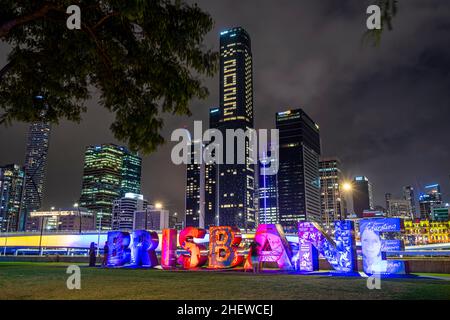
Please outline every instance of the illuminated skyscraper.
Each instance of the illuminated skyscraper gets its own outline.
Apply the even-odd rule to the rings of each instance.
[[[367,177],[363,176],[358,176],[354,178],[353,183],[352,191],[354,211],[358,218],[362,218],[364,210],[374,210],[372,190],[372,186]]]
[[[244,131],[253,127],[253,80],[251,42],[250,37],[243,28],[237,27],[220,33],[220,107],[212,125],[223,133],[225,139],[227,129],[240,129]],[[237,164],[236,154],[244,150],[236,150],[237,142],[235,146],[234,164],[222,164],[218,165],[217,197],[218,211],[216,211],[216,224],[237,226],[244,229],[254,229],[256,225],[254,202],[255,182],[255,173],[253,161],[257,159],[251,159],[251,148],[247,137],[244,144],[245,158],[244,164]],[[226,159],[225,145],[222,159]]]
[[[319,159],[321,150],[320,145],[320,141],[319,126],[301,109],[297,109],[276,113],[276,128],[279,129],[279,160],[278,183],[278,197],[280,222],[287,232],[295,232],[298,221],[312,221],[321,222],[321,218],[319,164]]]
[[[434,206],[440,206],[442,203],[442,198],[441,189],[439,184],[433,184],[425,186],[425,192],[419,196],[420,218],[423,219],[431,219],[432,210]]]
[[[20,224],[25,222],[22,220],[24,219],[23,215],[25,211],[23,210],[24,204],[24,200],[23,196],[25,180],[25,173],[22,167],[13,164],[0,167],[0,232],[13,231],[19,231],[21,228]]]
[[[185,226],[191,226],[204,228],[205,226],[205,166],[202,159],[203,149],[203,143],[200,141],[191,141],[189,148],[190,164],[187,164],[186,182],[185,215],[186,223],[185,221]]]
[[[25,198],[26,210],[29,212],[41,209],[45,188],[45,177],[50,134],[51,130],[51,124],[44,122],[37,122],[31,124],[29,128],[27,145],[25,163],[26,182],[25,189]],[[41,106],[44,111],[46,107],[43,101],[43,97],[37,96],[35,99],[36,107]]]
[[[141,159],[138,155],[127,150],[125,147],[117,146],[113,144],[105,144],[98,146],[90,146],[86,148],[82,186],[80,201],[80,206],[86,208],[90,211],[96,213],[97,219],[99,225],[101,220],[101,229],[111,229],[111,218],[113,201],[125,196],[126,193],[131,193],[140,194],[141,168]]]
[[[345,219],[345,207],[342,195],[341,194],[342,175],[340,167],[340,161],[337,159],[323,159],[319,163],[320,184],[321,204],[321,208],[322,222],[328,227],[333,226],[333,221]]]

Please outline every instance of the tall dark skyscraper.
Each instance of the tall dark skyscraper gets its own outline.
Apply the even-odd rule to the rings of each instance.
[[[321,205],[322,222],[328,227],[333,226],[333,221],[344,219],[345,217],[345,202],[343,198],[341,187],[343,182],[342,179],[342,175],[339,160],[334,158],[328,158],[326,159],[322,159],[319,163],[320,183]]]
[[[410,205],[412,213],[413,218],[417,218],[416,206],[414,188],[411,186],[407,186],[403,187],[403,199],[408,200],[410,203]]]
[[[26,181],[25,190],[25,203],[27,212],[41,209],[44,193],[46,168],[51,128],[50,124],[45,122],[38,122],[30,125],[28,135],[25,164]]]
[[[372,191],[372,186],[367,177],[361,176],[354,177],[352,191],[354,211],[358,218],[363,218],[363,210],[374,210]]]
[[[191,226],[205,228],[205,223],[205,165],[202,158],[203,150],[203,141],[191,141],[189,148],[190,164],[187,165],[186,180],[185,226]]]
[[[0,231],[3,232],[20,231],[21,227],[20,224],[24,223],[23,219],[24,209],[23,211],[24,203],[24,196],[23,198],[25,179],[25,173],[22,167],[13,164],[0,167]]]
[[[81,196],[79,206],[86,208],[91,212],[95,213],[97,217],[97,222],[99,225],[101,220],[101,229],[111,229],[112,223],[111,217],[112,213],[113,201],[124,197],[126,193],[140,194],[141,190],[141,158],[136,154],[131,152],[124,147],[113,145],[115,144],[105,144],[98,146],[90,146],[86,148]]]
[[[280,222],[284,227],[287,232],[295,232],[298,221],[312,221],[321,222],[321,217],[319,165],[319,159],[321,150],[320,141],[319,126],[301,109],[297,109],[276,113],[276,128],[279,129],[279,160],[278,183],[278,195]]]
[[[220,106],[210,125],[220,130],[225,138],[227,129],[241,129],[245,131],[253,127],[253,80],[251,43],[250,36],[243,28],[237,27],[220,33]],[[244,229],[254,229],[256,225],[254,202],[255,182],[255,173],[253,161],[257,159],[251,159],[251,147],[247,138],[245,144],[245,164],[222,164],[218,165],[217,197],[218,211],[216,211],[216,224],[237,226]],[[223,149],[223,159],[226,160],[225,143]],[[235,149],[235,161],[237,152],[244,151]]]
[[[219,217],[218,212],[219,212],[218,207],[219,202],[217,201],[218,195],[217,189],[218,175],[218,165],[213,163],[206,163],[205,167],[205,227],[219,224],[218,217]],[[209,109],[209,127],[214,129],[218,127],[219,122],[221,118],[220,114],[220,108],[214,108]]]

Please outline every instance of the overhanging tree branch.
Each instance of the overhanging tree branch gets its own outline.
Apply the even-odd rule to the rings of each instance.
[[[30,22],[45,17],[49,11],[54,10],[60,10],[60,8],[50,3],[46,3],[40,8],[34,12],[26,15],[21,16],[11,20],[4,23],[0,26],[0,39],[6,37],[13,28]]]

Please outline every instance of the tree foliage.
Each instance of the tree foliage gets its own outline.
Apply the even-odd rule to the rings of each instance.
[[[0,70],[0,123],[9,124],[14,120],[30,122],[39,120],[42,115],[42,105],[46,105],[45,120],[55,123],[64,118],[73,121],[80,121],[82,113],[86,111],[85,103],[90,97],[91,88],[96,88],[100,95],[99,103],[116,115],[111,129],[117,139],[128,144],[132,150],[148,153],[154,151],[164,140],[161,134],[163,123],[161,117],[162,113],[190,115],[189,101],[194,98],[206,98],[208,91],[201,81],[203,76],[212,76],[217,70],[217,52],[205,49],[202,44],[205,34],[213,28],[212,18],[195,5],[189,5],[183,1],[155,0],[58,0],[49,1],[2,0],[0,14],[0,38],[12,47],[6,65]],[[74,4],[81,8],[81,30],[70,30],[66,27],[67,7]],[[34,98],[38,95],[44,97],[44,104],[36,104]]]

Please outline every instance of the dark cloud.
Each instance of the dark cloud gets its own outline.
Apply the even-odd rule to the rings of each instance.
[[[302,107],[320,125],[323,151],[324,155],[340,157],[347,176],[366,175],[373,182],[376,203],[383,204],[385,191],[400,195],[402,185],[413,185],[418,188],[428,183],[437,182],[441,184],[447,201],[450,194],[450,127],[447,122],[450,117],[450,31],[450,3],[446,1],[398,0],[399,11],[393,22],[394,31],[383,33],[381,46],[377,48],[362,45],[368,1],[237,0],[219,1],[204,0],[195,2],[212,15],[216,23],[213,31],[207,35],[205,47],[218,49],[218,33],[231,26],[243,26],[251,34],[254,65],[255,124],[260,128],[274,128],[274,113],[289,107]],[[97,105],[94,98],[89,104],[89,110],[80,125],[63,121],[53,130],[50,150],[46,205],[67,206],[78,198],[80,191],[84,149],[86,145],[115,141],[108,130],[113,117]],[[173,211],[183,212],[185,168],[171,164],[170,153],[173,144],[169,143],[152,155],[144,157],[142,182],[144,195],[151,200],[161,200]],[[169,138],[172,130],[181,127],[191,128],[194,120],[203,120],[206,127],[209,107],[218,105],[218,77],[205,80],[211,94],[206,101],[193,101],[191,107],[194,115],[190,118],[166,116],[165,137]],[[11,128],[0,128],[0,163],[23,162],[26,138],[26,125],[14,124]],[[4,45],[0,55],[0,64],[4,63],[6,50]]]

